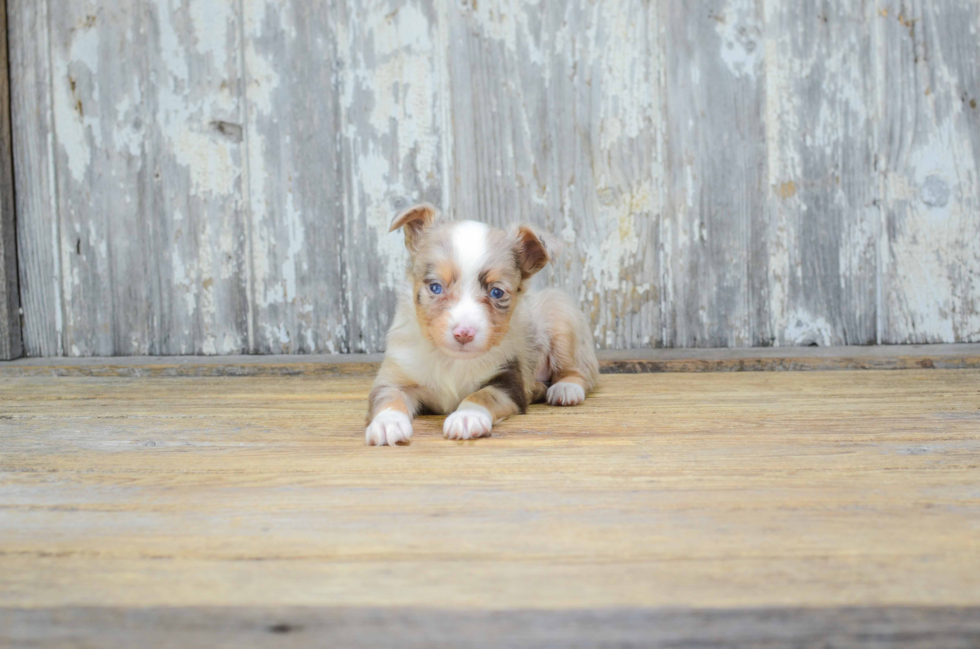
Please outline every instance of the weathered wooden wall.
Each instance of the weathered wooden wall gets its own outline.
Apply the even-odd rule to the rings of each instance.
[[[352,352],[380,350],[405,258],[400,236],[386,233],[391,214],[410,200],[430,199],[455,216],[501,224],[527,219],[563,237],[567,253],[541,281],[564,287],[583,303],[602,347],[805,345],[980,341],[980,0],[754,0],[535,2],[476,0],[233,0],[8,0],[21,287],[26,352],[31,355],[83,355]]]

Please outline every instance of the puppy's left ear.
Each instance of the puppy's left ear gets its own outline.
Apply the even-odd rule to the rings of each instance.
[[[526,279],[532,276],[542,269],[547,263],[555,261],[562,248],[562,244],[559,239],[549,234],[536,231],[533,227],[523,224],[516,228],[517,245],[515,251],[522,277]]]
[[[438,211],[431,203],[424,202],[408,208],[398,213],[392,221],[389,232],[393,232],[400,228],[404,228],[405,242],[406,248],[413,254],[417,252],[422,232],[435,222],[438,216]]]

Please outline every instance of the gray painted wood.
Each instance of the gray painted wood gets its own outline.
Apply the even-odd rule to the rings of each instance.
[[[661,345],[660,292],[660,217],[663,209],[662,36],[652,3],[631,1],[610,3],[556,3],[502,7],[494,3],[458,2],[450,15],[454,156],[453,208],[457,217],[483,220],[502,226],[526,220],[556,234],[564,241],[565,251],[540,282],[560,286],[577,298],[592,320],[596,341],[602,347],[648,347]]]
[[[341,6],[343,14],[337,23],[341,77],[339,87],[342,116],[340,164],[343,168],[346,278],[344,287],[349,315],[349,340],[345,351],[368,352],[383,349],[387,328],[393,314],[397,289],[404,275],[407,259],[402,233],[388,233],[392,215],[412,201],[425,200],[452,210],[445,179],[450,177],[449,147],[453,126],[450,118],[447,57],[451,55],[444,15],[439,13],[449,4],[436,0],[381,0],[370,2],[346,1]]]
[[[445,41],[438,32],[439,21],[430,3],[322,3],[314,6],[299,1],[285,5],[248,2],[245,6],[245,59],[249,116],[246,134],[249,150],[252,262],[255,342],[252,349],[259,353],[371,351],[381,349],[407,259],[399,234],[388,234],[391,215],[410,201],[425,198],[444,205],[442,186],[445,164],[443,136],[450,128],[444,117]]]
[[[7,26],[5,0],[0,0],[0,360],[7,360],[21,356],[23,350],[20,317],[19,283],[16,256],[16,242],[11,137],[9,104]]]
[[[15,174],[15,199],[21,303],[24,311],[23,322],[24,353],[29,356],[64,356],[61,291],[60,248],[54,183],[56,170],[53,153],[54,131],[51,101],[48,13],[47,3],[11,0],[7,3],[10,72],[12,139]]]
[[[54,335],[64,353],[78,356],[175,353],[233,353],[247,350],[244,260],[245,237],[242,217],[240,139],[222,125],[240,123],[238,25],[235,9],[202,2],[173,6],[168,3],[101,5],[81,1],[64,3],[49,15],[50,60],[42,64],[45,53],[28,48],[21,63],[31,84],[17,100],[48,103],[51,121],[35,134],[53,144],[54,212],[29,189],[21,211],[25,236],[20,237],[26,278],[25,316],[31,353],[52,353],[51,327],[34,324],[55,319]],[[52,298],[31,299],[36,265],[43,282],[57,285],[63,314],[50,317]],[[23,185],[33,184],[32,171],[44,169],[42,149],[28,131],[23,147],[37,167],[19,167]],[[38,19],[42,7],[20,7],[26,18]],[[32,237],[53,219],[54,231]],[[45,74],[49,96],[41,90],[40,74]]]
[[[879,184],[874,166],[874,125],[876,51],[867,30],[876,20],[875,4],[857,0],[831,0],[824,2],[765,2],[765,133],[767,153],[766,203],[764,223],[768,272],[766,299],[770,319],[769,330],[775,345],[829,345],[874,344],[876,340],[877,290],[876,281]]]
[[[248,150],[248,180],[251,259],[252,351],[258,353],[348,352],[347,297],[344,291],[344,210],[340,143],[341,131],[339,62],[337,52],[341,12],[336,2],[308,2],[293,0],[286,2],[244,2],[244,68],[248,79],[245,88],[247,111],[244,136]]]
[[[881,245],[882,318],[881,342],[980,341],[980,64],[980,5],[974,0],[951,0],[944,2],[881,2],[876,24],[882,57],[880,64],[878,155],[882,178],[883,203]]]
[[[661,0],[539,4],[373,0],[207,2],[76,0],[60,3],[9,0],[16,198],[25,348],[28,355],[198,354],[371,352],[381,350],[406,258],[399,235],[386,232],[391,215],[409,201],[430,200],[452,215],[504,225],[525,220],[559,235],[567,250],[536,282],[560,286],[577,298],[592,320],[598,346],[612,348],[980,341],[980,88],[977,2],[709,0],[686,4]]]
[[[748,346],[772,343],[767,286],[768,255],[764,214],[768,181],[765,139],[765,53],[763,4],[754,0],[713,0],[694,4],[662,2],[662,20],[666,30],[666,54],[667,208],[663,222],[665,257],[663,282],[666,289],[665,346],[690,347]]]
[[[241,50],[242,18],[236,3],[204,0],[168,0],[140,4],[140,40],[125,48],[142,59],[144,68],[132,82],[140,84],[139,96],[134,89],[127,94],[142,100],[115,104],[117,112],[123,104],[130,111],[118,117],[132,129],[124,135],[144,138],[135,190],[139,224],[131,232],[132,246],[122,252],[113,294],[117,302],[131,304],[141,292],[150,298],[145,311],[129,323],[117,316],[113,325],[120,354],[128,345],[150,354],[225,354],[249,351],[248,236],[243,126],[245,115]]]
[[[127,263],[131,247],[137,245],[146,220],[141,215],[137,179],[141,166],[143,132],[129,133],[134,119],[126,114],[130,105],[140,110],[133,93],[141,75],[143,38],[139,35],[140,13],[136,7],[113,7],[113,11],[99,11],[86,2],[50,3],[52,109],[54,114],[57,213],[59,224],[58,250],[62,261],[61,289],[65,315],[64,328],[65,349],[74,356],[125,354],[116,325],[119,318],[131,325],[139,322],[146,306],[145,266]],[[116,300],[115,285],[126,280],[134,272],[141,290],[137,300]],[[146,330],[141,328],[130,335],[145,339]]]

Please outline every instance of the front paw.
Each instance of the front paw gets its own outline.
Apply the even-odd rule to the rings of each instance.
[[[570,382],[558,382],[548,388],[546,398],[548,404],[555,406],[573,406],[582,403],[585,399],[585,391],[580,385]]]
[[[460,440],[473,439],[484,436],[489,435],[492,427],[493,421],[489,411],[485,408],[477,406],[458,410],[448,415],[444,423],[444,434],[447,439]]]
[[[365,444],[373,446],[405,444],[410,443],[413,431],[410,417],[406,414],[396,410],[386,409],[377,414],[367,428],[365,434]]]

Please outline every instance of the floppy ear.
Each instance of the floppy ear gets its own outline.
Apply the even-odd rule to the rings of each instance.
[[[412,254],[417,251],[422,232],[434,222],[438,215],[437,209],[429,203],[423,202],[403,210],[394,217],[389,232],[392,232],[400,228],[404,228],[405,242],[406,247]]]
[[[539,233],[527,224],[518,226],[516,231],[517,243],[515,251],[519,267],[525,280],[540,271],[549,262],[554,262],[563,247],[561,241],[552,235]]]

